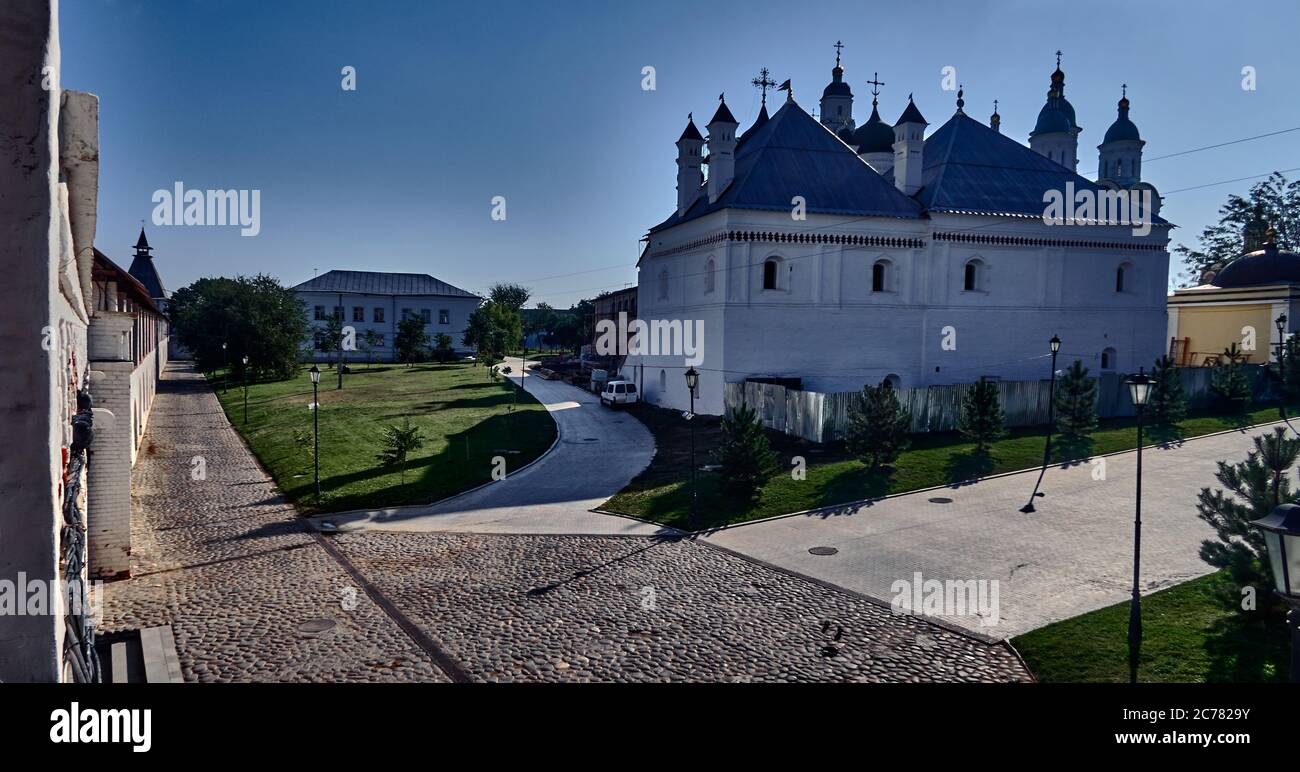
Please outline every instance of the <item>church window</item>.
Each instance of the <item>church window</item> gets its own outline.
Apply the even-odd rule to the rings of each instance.
[[[715,261],[710,257],[706,262],[705,268],[704,285],[705,294],[714,292],[715,288]]]
[[[669,293],[669,278],[667,269],[663,269],[659,274],[658,279],[658,300],[667,300]]]
[[[964,280],[963,287],[965,291],[979,291],[984,289],[983,285],[983,263],[978,259],[972,259],[965,264],[964,271]]]
[[[1117,365],[1117,351],[1113,348],[1106,348],[1101,355],[1100,369],[1104,371],[1112,371],[1116,369]]]
[[[662,394],[666,393],[666,371],[661,369],[659,376],[659,392]]]
[[[883,292],[887,291],[887,281],[888,261],[884,260],[879,260],[872,266],[872,292]]]
[[[1126,291],[1127,268],[1128,268],[1127,264],[1123,264],[1116,269],[1115,290],[1118,293],[1122,293]]]
[[[780,262],[780,258],[770,258],[764,262],[763,271],[763,290],[774,290],[778,289],[778,271]]]

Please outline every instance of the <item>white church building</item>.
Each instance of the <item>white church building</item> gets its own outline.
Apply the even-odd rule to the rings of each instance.
[[[767,378],[821,392],[851,391],[887,379],[898,388],[967,383],[986,377],[1030,381],[1049,376],[1049,339],[1062,338],[1059,368],[1079,358],[1093,372],[1135,372],[1165,353],[1169,224],[1158,216],[1159,196],[1141,178],[1142,141],[1129,116],[1126,94],[1099,150],[1100,180],[1077,175],[1079,128],[1059,64],[1027,146],[1001,133],[996,106],[988,126],[966,114],[960,90],[954,113],[934,131],[910,97],[894,126],[883,122],[874,97],[870,119],[858,126],[852,118],[852,94],[838,59],[815,120],[788,94],[784,105],[769,117],[765,102],[754,124],[743,132],[723,99],[702,135],[691,118],[677,143],[677,209],[649,230],[639,264],[638,314],[646,322],[677,320],[704,331],[697,362],[696,412],[723,413],[723,383]],[[664,345],[651,354],[632,348],[622,374],[637,379],[648,402],[678,409],[687,407],[686,357]],[[1152,205],[1124,220],[1098,219],[1080,208],[1075,224],[1045,223],[1046,202],[1054,190],[1084,200],[1104,190],[1146,192]]]

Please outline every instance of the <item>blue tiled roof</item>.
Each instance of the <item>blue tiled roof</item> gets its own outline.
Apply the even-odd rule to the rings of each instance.
[[[793,196],[803,196],[809,213],[908,218],[920,218],[921,207],[882,178],[830,131],[793,102],[787,102],[767,122],[753,131],[737,149],[733,181],[715,203],[709,203],[706,182],[693,205],[682,215],[674,214],[650,230],[654,232],[727,208],[790,211]]]
[[[388,295],[436,295],[474,298],[474,294],[441,281],[427,274],[337,270],[332,270],[292,288],[297,292],[334,292]]]
[[[1050,190],[1064,191],[1066,182],[1073,182],[1075,190],[1100,190],[1100,186],[1008,137],[997,132],[962,113],[958,113],[926,139],[923,150],[922,188],[915,197],[927,210],[957,212],[1042,216],[1045,208],[1044,193]],[[1167,223],[1156,215],[1154,223]]]

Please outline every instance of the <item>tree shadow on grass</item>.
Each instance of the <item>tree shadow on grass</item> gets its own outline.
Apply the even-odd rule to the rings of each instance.
[[[964,453],[954,453],[949,455],[946,467],[946,474],[950,487],[956,488],[975,483],[992,472],[996,465],[996,458],[987,450],[980,451],[972,450]]]
[[[1095,443],[1092,437],[1087,436],[1069,435],[1059,435],[1053,439],[1053,462],[1062,466],[1075,466],[1092,456]]]
[[[1211,659],[1206,681],[1239,683],[1284,682],[1289,678],[1289,637],[1283,613],[1262,609],[1246,612],[1238,610],[1216,621],[1206,633],[1204,646]]]
[[[818,497],[818,506],[823,507],[808,515],[824,518],[858,513],[861,508],[871,506],[875,501],[888,495],[894,472],[893,467],[878,467],[874,469],[861,465],[843,474],[838,475],[825,485]]]
[[[1145,439],[1148,439],[1161,449],[1172,449],[1181,447],[1185,441],[1181,428],[1175,424],[1155,424],[1144,428]]]

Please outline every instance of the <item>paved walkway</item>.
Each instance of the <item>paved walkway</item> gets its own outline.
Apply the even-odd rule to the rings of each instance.
[[[135,497],[133,579],[106,584],[102,632],[171,624],[186,681],[1018,681],[1030,677],[1010,648],[915,618],[895,615],[877,602],[689,540],[646,536],[593,536],[353,532],[324,536],[313,534],[287,505],[226,420],[213,394],[187,364],[173,362],[163,377],[133,476]],[[191,478],[194,456],[206,459],[207,479]]]
[[[555,447],[534,463],[502,480],[434,504],[354,511],[317,517],[315,522],[328,522],[341,531],[364,530],[405,531],[453,531],[485,533],[647,535],[675,533],[670,529],[628,518],[590,512],[618,492],[650,463],[656,449],[652,435],[635,417],[603,407],[596,396],[559,381],[548,381],[530,373],[522,376],[525,389],[543,403],[556,422],[559,436]],[[521,362],[517,357],[506,360],[513,372],[512,379],[520,380]]]
[[[1008,637],[1128,599],[1131,592],[1136,453],[1130,452],[1069,466],[1048,468],[1034,514],[1019,513],[1034,486],[1037,470],[957,487],[893,497],[853,510],[791,516],[714,532],[707,540],[768,562],[890,602],[897,580],[912,582],[917,571],[924,580],[998,580],[1000,622],[986,627],[976,615],[942,614],[941,619],[992,635]],[[1202,486],[1217,487],[1213,477],[1217,460],[1241,461],[1252,447],[1251,437],[1273,430],[1269,426],[1189,440],[1178,447],[1143,450],[1142,590],[1148,593],[1213,571],[1197,556],[1202,540],[1215,537],[1212,529],[1196,516],[1195,499]],[[821,546],[837,548],[838,554],[818,557],[808,550]]]

